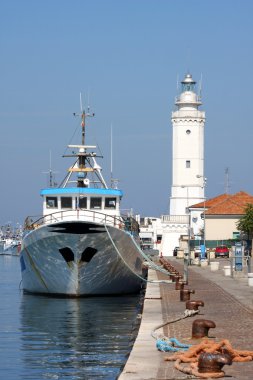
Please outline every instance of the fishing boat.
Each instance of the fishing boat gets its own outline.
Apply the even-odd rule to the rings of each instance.
[[[86,118],[95,115],[81,109],[80,117],[81,121],[81,145],[67,145],[71,152],[62,157],[71,157],[73,162],[61,184],[57,187],[51,186],[40,191],[43,203],[43,215],[35,220],[30,217],[26,218],[21,248],[20,257],[22,280],[22,287],[24,292],[79,297],[84,296],[129,294],[139,292],[142,286],[145,273],[142,252],[139,246],[139,226],[135,219],[129,214],[125,216],[120,213],[120,203],[124,193],[115,186],[107,186],[97,159],[103,157],[96,155],[96,145],[86,145]]]
[[[8,238],[3,241],[0,242],[0,254],[5,255],[18,255],[21,247],[21,241],[14,238]]]
[[[0,228],[0,255],[18,255],[21,247],[21,243],[22,229],[20,225],[19,225],[15,228],[14,228],[9,224],[6,225],[1,227]]]

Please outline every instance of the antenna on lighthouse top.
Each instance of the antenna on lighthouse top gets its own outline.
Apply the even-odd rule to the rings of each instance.
[[[198,96],[199,100],[201,100],[202,94],[202,72],[201,75],[199,83],[199,92]]]
[[[177,83],[176,81],[177,85],[176,83],[177,92],[178,94],[179,88],[179,76],[177,73]]]

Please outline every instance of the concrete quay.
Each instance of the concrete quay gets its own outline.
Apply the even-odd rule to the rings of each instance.
[[[210,267],[189,266],[189,283],[187,288],[195,290],[195,294],[191,294],[191,300],[200,300],[204,301],[204,307],[199,307],[200,313],[195,316],[186,318],[174,323],[168,324],[156,331],[159,334],[169,337],[177,338],[180,342],[190,344],[198,344],[201,340],[192,340],[192,324],[194,320],[202,318],[215,322],[216,327],[209,330],[208,336],[218,342],[227,338],[231,343],[234,349],[253,351],[253,287],[248,287],[248,279],[244,277],[237,277],[233,278],[225,276],[223,269],[224,265],[229,265],[229,261],[225,259],[220,259],[219,269],[211,272]],[[163,360],[171,353],[158,351],[156,347],[156,341],[151,335],[153,329],[168,321],[172,321],[183,315],[185,308],[185,302],[180,301],[180,291],[175,290],[175,283],[161,284],[148,282],[146,292],[141,325],[134,345],[127,362],[118,380],[169,380],[194,378],[175,369],[174,363]],[[252,362],[240,363],[234,362],[231,366],[225,365],[223,369],[225,373],[225,378],[241,380],[249,380],[253,378],[253,360]],[[149,269],[148,280],[166,280],[167,276],[157,271]],[[169,256],[168,261],[183,274],[183,261]]]

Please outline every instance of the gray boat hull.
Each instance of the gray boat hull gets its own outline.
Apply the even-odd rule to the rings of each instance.
[[[101,224],[82,221],[70,221],[41,226],[29,232],[23,239],[20,256],[22,279],[22,286],[25,292],[80,297],[80,296],[126,294],[135,293],[141,289],[143,282],[143,258],[140,250],[130,233],[115,227]]]

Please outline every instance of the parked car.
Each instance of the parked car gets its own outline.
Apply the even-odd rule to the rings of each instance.
[[[173,251],[173,256],[177,256],[177,253],[179,249],[179,247],[175,247]]]
[[[228,247],[224,245],[220,245],[215,248],[215,258],[220,257],[227,257],[228,259],[229,255],[229,251]]]
[[[197,258],[201,256],[201,247],[199,246],[195,246],[194,251],[194,257]]]

